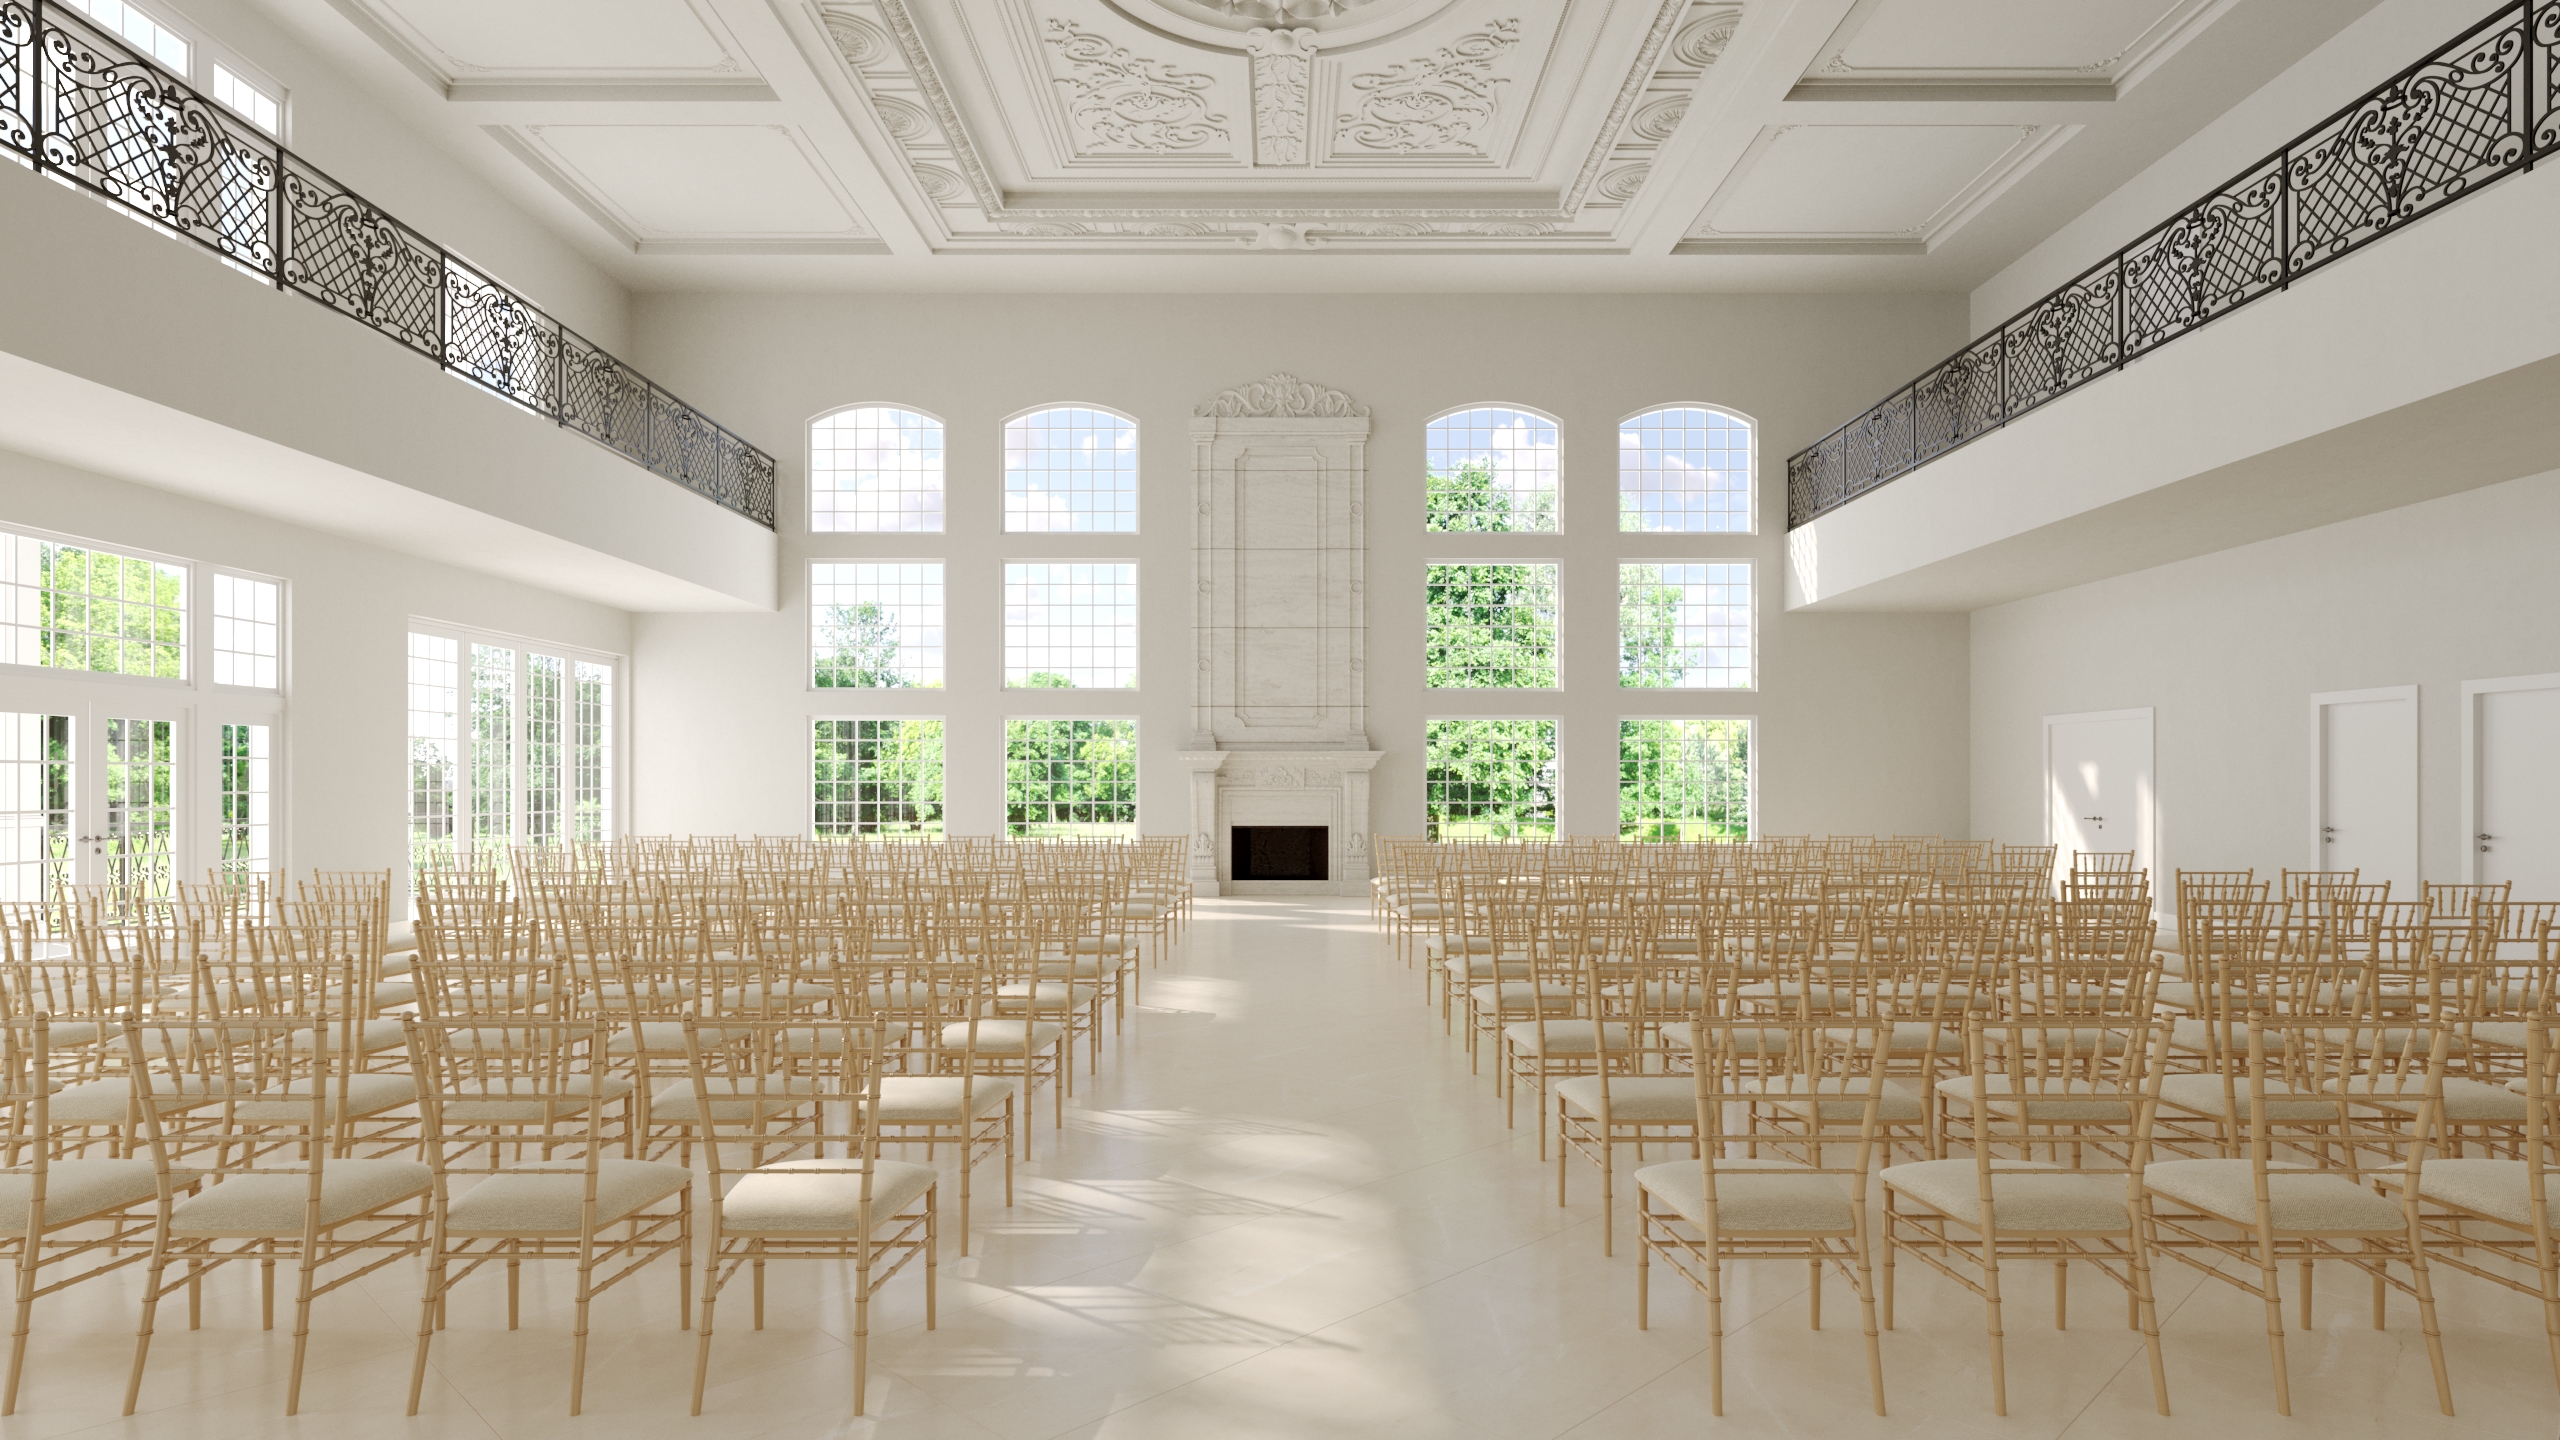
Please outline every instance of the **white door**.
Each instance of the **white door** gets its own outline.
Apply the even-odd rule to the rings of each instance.
[[[2076,853],[2134,851],[2136,865],[2151,872],[2155,897],[2166,891],[2158,872],[2154,816],[2153,711],[2145,709],[2045,717],[2045,772],[2048,817],[2046,839],[2057,847],[2056,876],[2067,876]]]
[[[2468,775],[2467,869],[2476,883],[2512,882],[2516,900],[2560,900],[2560,675],[2465,683],[2470,722],[2465,755]]]
[[[2312,696],[2314,765],[2309,869],[2359,871],[2362,883],[2390,882],[2394,899],[2416,899],[2419,895],[2419,772],[2417,686],[2404,686]]]
[[[189,708],[141,693],[90,704],[0,711],[0,897],[19,900],[54,899],[64,885],[113,886],[117,911],[129,913],[143,902],[174,899],[177,881],[190,878],[195,848],[187,828],[186,760],[191,742]]]

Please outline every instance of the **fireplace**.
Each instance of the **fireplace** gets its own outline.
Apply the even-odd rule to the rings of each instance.
[[[1231,827],[1231,878],[1240,881],[1329,881],[1329,827],[1320,825],[1237,825]]]

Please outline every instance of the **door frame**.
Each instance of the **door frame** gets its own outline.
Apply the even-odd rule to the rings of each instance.
[[[2308,852],[2311,870],[2326,870],[2322,832],[2326,750],[2323,710],[2329,705],[2404,700],[2410,705],[2411,725],[2410,773],[2418,792],[2409,844],[2413,858],[2412,873],[2419,885],[2424,885],[2423,845],[2423,789],[2420,687],[2414,684],[2314,693],[2310,696],[2309,795],[2307,828]]]
[[[2042,770],[2045,843],[2056,848],[2056,884],[2068,873],[2062,868],[2059,853],[2060,838],[2053,825],[2054,767],[2053,731],[2057,724],[2104,722],[2139,719],[2145,722],[2148,739],[2147,762],[2150,778],[2149,791],[2136,799],[2137,838],[2133,846],[2138,861],[2150,874],[2156,911],[2163,896],[2172,893],[2172,887],[2162,887],[2159,867],[2162,850],[2159,821],[2156,707],[2146,707],[2046,715],[2042,721]]]
[[[2560,672],[2465,681],[2461,682],[2461,780],[2460,879],[2463,884],[2478,884],[2479,765],[2480,696],[2487,694],[2560,688]]]

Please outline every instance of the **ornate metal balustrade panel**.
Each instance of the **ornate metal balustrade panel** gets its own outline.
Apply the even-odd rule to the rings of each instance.
[[[2341,257],[2560,149],[2560,0],[2513,0],[2467,31],[1877,404],[1788,461],[1789,525],[1804,523]]]
[[[362,322],[490,391],[589,437],[650,469],[770,528],[775,524],[775,461],[566,328],[522,297],[381,210],[79,14],[50,0],[0,0],[0,154],[65,179],[270,281]]]

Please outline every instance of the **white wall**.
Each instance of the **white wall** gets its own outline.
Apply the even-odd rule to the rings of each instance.
[[[1972,618],[1972,834],[2013,843],[2042,842],[2041,717],[2055,714],[2154,706],[2162,870],[2304,867],[2309,807],[2309,698],[2313,693],[2404,684],[2420,685],[2422,873],[2432,880],[2458,880],[2461,856],[2459,686],[2463,680],[2560,671],[2560,567],[2551,562],[2560,533],[2560,470],[1975,612]]]
[[[1616,721],[1622,715],[1757,715],[1760,821],[1764,831],[1953,832],[1963,826],[1965,629],[1961,616],[1789,616],[1780,609],[1783,457],[1959,337],[1960,305],[1943,297],[1096,297],[642,297],[637,313],[641,366],[749,435],[801,435],[809,417],[855,402],[902,403],[945,420],[952,532],[938,536],[808,536],[804,448],[774,447],[783,460],[783,607],[775,616],[644,615],[635,619],[637,829],[793,834],[806,831],[807,723],[814,714],[940,714],[949,717],[947,798],[954,832],[988,833],[1001,822],[1001,725],[1004,714],[1133,714],[1141,718],[1141,828],[1183,830],[1188,807],[1172,752],[1188,741],[1190,681],[1191,410],[1220,390],[1282,369],[1345,391],[1370,407],[1369,678],[1380,831],[1416,834],[1423,824],[1419,747],[1426,717],[1502,713],[1561,717],[1563,827],[1606,834],[1615,829]],[[1564,693],[1503,700],[1422,689],[1422,565],[1446,550],[1421,530],[1423,425],[1446,410],[1481,401],[1525,404],[1561,418],[1565,535],[1500,537],[1502,550],[1564,562]],[[1756,560],[1763,678],[1757,694],[1621,692],[1615,684],[1616,562],[1646,556]],[[1000,688],[998,588],[1003,560],[1077,554],[1141,563],[1141,692],[1006,692]],[[942,692],[816,692],[808,686],[807,561],[906,557],[946,561],[950,684]],[[1760,422],[1759,536],[1621,537],[1616,526],[1616,422],[1637,410],[1689,400],[1724,405]],[[999,531],[1000,421],[1025,409],[1062,401],[1104,405],[1141,423],[1141,534],[1115,537],[1007,536]]]
[[[297,868],[377,869],[403,864],[408,793],[406,723],[406,629],[413,615],[627,656],[630,648],[630,617],[620,611],[0,450],[0,529],[26,525],[111,547],[124,546],[276,576],[287,581],[284,776],[287,859]],[[0,709],[13,708],[10,690],[42,675],[0,674]],[[149,690],[163,690],[150,682],[122,682]]]

